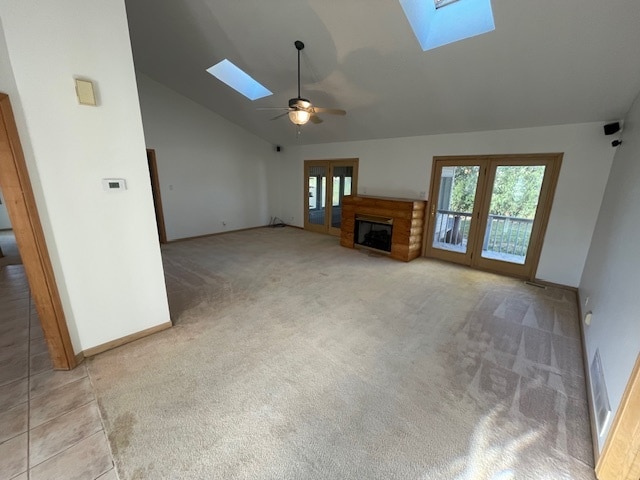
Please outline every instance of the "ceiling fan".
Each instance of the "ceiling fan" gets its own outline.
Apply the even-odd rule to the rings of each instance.
[[[326,108],[314,106],[309,100],[301,97],[300,90],[300,52],[304,49],[305,45],[302,41],[296,40],[294,43],[298,53],[298,96],[289,100],[288,107],[264,108],[259,108],[259,110],[286,110],[286,112],[271,119],[274,120],[288,115],[291,122],[298,126],[303,125],[310,121],[315,124],[322,123],[323,120],[316,114],[320,113],[324,113],[336,115],[346,115],[346,110]]]

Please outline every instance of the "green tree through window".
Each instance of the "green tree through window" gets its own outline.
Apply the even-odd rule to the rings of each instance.
[[[499,166],[496,171],[492,197],[489,214],[532,219],[535,216],[539,194],[545,170],[545,166]],[[450,207],[452,211],[471,213],[474,204],[479,168],[475,166],[457,166],[454,173]]]
[[[477,184],[479,170],[479,166],[459,166],[455,168],[451,195],[450,210],[458,212],[463,212],[472,213]]]

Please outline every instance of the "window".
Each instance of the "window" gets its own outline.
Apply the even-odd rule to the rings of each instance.
[[[425,51],[495,30],[491,1],[485,0],[400,0],[401,5],[419,43],[424,51]]]
[[[251,100],[256,100],[273,94],[272,92],[252,78],[252,77],[228,60],[225,59],[220,62],[207,69],[206,71],[221,81]]]

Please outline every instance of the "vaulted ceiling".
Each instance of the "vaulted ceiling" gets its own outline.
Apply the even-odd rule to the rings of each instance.
[[[397,0],[126,0],[136,69],[269,142],[288,145],[475,131],[622,119],[640,88],[640,0],[492,0],[496,31],[423,53]],[[294,41],[300,39],[307,45],[302,54],[302,96],[323,107],[346,109],[346,117],[322,115],[324,123],[302,125],[300,135],[286,117],[271,121],[278,112],[255,110],[259,107],[283,107],[296,94],[296,52]],[[212,77],[205,70],[226,57],[271,90],[274,95],[252,102]]]

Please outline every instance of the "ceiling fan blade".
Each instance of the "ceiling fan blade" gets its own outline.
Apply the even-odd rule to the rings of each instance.
[[[289,99],[288,108],[274,107],[260,107],[255,110],[284,110],[285,112],[274,117],[270,120],[276,120],[291,113],[291,121],[296,124],[299,132],[300,125],[302,125],[309,121],[314,124],[319,124],[324,121],[316,114],[321,113],[326,113],[336,115],[346,115],[346,110],[316,107],[307,99],[301,97],[300,80],[300,56],[301,52],[304,48],[304,43],[298,40],[294,42],[297,51],[297,97]]]
[[[319,113],[326,113],[336,115],[346,115],[346,111],[345,110],[337,109],[325,108],[321,107],[317,107],[313,107],[314,112]]]
[[[285,116],[288,115],[288,112],[284,112],[286,113],[283,113],[272,118],[269,120],[275,120]]]

